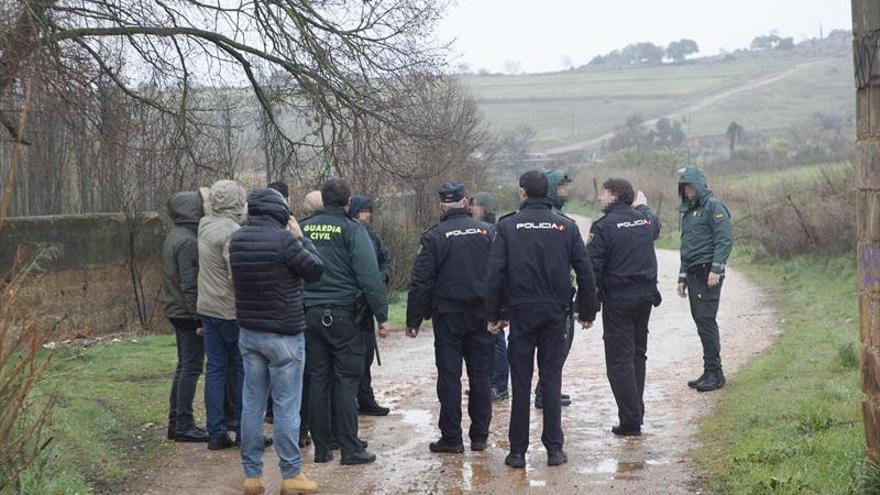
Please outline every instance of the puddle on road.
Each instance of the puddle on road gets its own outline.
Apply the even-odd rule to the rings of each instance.
[[[415,426],[420,429],[427,428],[429,429],[433,427],[432,422],[432,412],[425,410],[411,409],[394,411],[401,416],[404,423]]]

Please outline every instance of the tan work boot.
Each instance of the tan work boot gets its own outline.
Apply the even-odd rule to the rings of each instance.
[[[301,473],[295,477],[283,480],[281,486],[280,495],[292,495],[316,493],[318,492],[318,487],[317,483],[307,479],[304,474]]]
[[[246,478],[244,482],[244,495],[263,495],[265,491],[262,478]]]

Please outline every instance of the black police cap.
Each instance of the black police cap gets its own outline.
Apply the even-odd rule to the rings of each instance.
[[[466,192],[463,184],[453,181],[448,181],[439,188],[438,192],[441,202],[448,203],[456,202],[462,200],[465,196]]]

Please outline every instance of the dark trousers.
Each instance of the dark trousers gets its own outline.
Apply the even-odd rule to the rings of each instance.
[[[343,456],[352,455],[362,450],[358,437],[357,408],[356,398],[364,361],[363,337],[354,324],[352,311],[341,309],[327,309],[316,307],[307,309],[306,349],[310,383],[309,395],[309,414],[310,426],[316,450],[329,450],[331,437],[330,423],[331,417],[331,391],[333,395],[332,413],[338,425],[338,438]]]
[[[492,376],[492,386],[495,390],[500,392],[508,389],[509,377],[509,365],[507,355],[507,345],[504,330],[495,335],[494,358]]]
[[[562,337],[564,342],[562,361],[563,366],[570,352],[572,346],[574,335],[574,318],[570,310],[563,308],[565,315],[565,330]],[[535,388],[535,393],[536,397],[540,396],[543,397],[541,389],[541,383],[539,382]]]
[[[512,390],[511,415],[509,431],[510,449],[512,453],[524,454],[528,450],[531,387],[536,349],[539,372],[539,383],[543,396],[543,423],[542,442],[549,452],[563,449],[564,439],[561,424],[561,377],[565,351],[566,311],[561,305],[532,305],[511,307],[511,326],[508,341],[508,358],[510,362]]]
[[[371,367],[374,361],[376,347],[374,319],[370,314],[368,318],[363,318],[360,324],[361,338],[362,336],[364,351],[364,360],[362,374],[360,379],[359,390],[357,396],[357,400],[359,404],[364,405],[369,404],[375,401],[375,394],[372,386]]]
[[[703,349],[704,371],[709,372],[722,371],[720,352],[720,336],[716,318],[718,313],[722,283],[713,288],[708,287],[706,277],[699,274],[689,274],[687,278],[687,283],[691,313],[696,325]]]
[[[239,348],[239,328],[236,321],[202,316],[205,329],[205,347],[207,359],[205,386],[205,403],[208,432],[213,439],[226,435],[229,423],[240,424],[243,377],[244,373],[241,352]],[[228,418],[225,410],[227,389],[227,372],[231,373],[229,392],[234,395],[230,403],[233,407],[232,416]]]
[[[468,412],[471,422],[469,437],[472,441],[485,441],[488,437],[492,411],[490,386],[493,360],[494,336],[487,331],[487,322],[482,312],[467,312],[438,314],[433,318],[435,361],[438,373],[437,386],[437,393],[440,404],[439,427],[442,439],[447,443],[455,445],[462,443],[462,431],[461,427],[462,411],[461,407],[462,393],[461,378],[463,360],[466,366],[470,389],[468,404]]]
[[[644,411],[643,398],[645,379],[648,325],[652,308],[653,299],[651,295],[606,298],[602,312],[604,333],[603,337],[604,341],[607,376],[618,407],[619,424],[628,428],[639,428],[642,423]]]
[[[202,372],[205,354],[203,339],[195,333],[201,325],[200,320],[169,318],[171,323],[175,330],[177,353],[177,364],[170,393],[169,422],[170,429],[176,433],[183,434],[195,427],[193,412],[193,402],[199,377]]]
[[[229,431],[239,431],[239,421],[238,412],[242,406],[236,403],[236,399],[237,371],[232,367],[228,367],[227,370],[225,382],[224,405],[224,421],[226,426]]]

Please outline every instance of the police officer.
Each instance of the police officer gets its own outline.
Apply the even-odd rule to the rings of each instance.
[[[704,372],[701,378],[688,382],[688,386],[702,392],[706,392],[722,388],[725,384],[720,355],[720,339],[716,318],[719,307],[721,288],[723,284],[726,263],[732,249],[734,240],[731,230],[731,216],[728,210],[712,193],[701,170],[693,166],[680,169],[679,191],[682,201],[679,211],[682,215],[681,228],[681,267],[679,271],[677,291],[681,298],[689,297],[692,316],[696,324],[703,348]]]
[[[618,436],[640,436],[643,422],[644,408],[643,398],[649,317],[653,306],[660,304],[660,297],[657,287],[657,261],[653,243],[660,234],[660,222],[647,205],[644,195],[640,190],[634,207],[634,193],[632,185],[624,179],[612,178],[603,183],[599,198],[605,214],[592,224],[588,249],[596,278],[602,309],[605,353],[607,376],[618,407],[619,424],[611,429]]]
[[[494,336],[488,332],[485,314],[485,286],[486,270],[495,226],[475,219],[470,214],[464,186],[456,182],[448,182],[439,189],[442,217],[439,223],[424,232],[420,242],[420,250],[413,267],[407,305],[407,336],[416,337],[423,319],[433,316],[435,357],[438,374],[437,393],[441,405],[439,419],[440,439],[429,445],[430,452],[460,453],[464,451],[461,423],[461,385],[462,359],[466,364],[470,387],[468,410],[471,421],[469,434],[471,451],[486,450],[491,416],[490,384],[493,360]]]
[[[491,395],[493,402],[509,398],[508,384],[509,380],[509,366],[507,356],[507,347],[504,331],[496,333],[491,385]],[[497,207],[493,196],[487,192],[478,192],[470,200],[471,213],[475,219],[494,225],[496,221]]]
[[[572,181],[565,170],[557,169],[545,171],[548,178],[549,187],[547,196],[552,206],[553,211],[561,215],[566,216],[564,208],[569,196],[569,188]],[[573,342],[575,321],[573,315],[573,306],[569,308],[567,315],[564,339],[563,367],[568,356]],[[540,410],[543,406],[543,396],[541,392],[541,387],[540,382],[536,385],[535,392],[535,407]],[[562,393],[560,397],[562,407],[571,405],[571,398],[569,394]]]
[[[551,202],[547,199],[548,180],[544,172],[528,171],[519,178],[521,202],[520,211],[502,217],[498,223],[488,268],[487,295],[487,314],[492,332],[497,332],[507,324],[503,319],[503,310],[508,309],[511,327],[508,342],[508,350],[513,394],[509,432],[510,452],[504,462],[513,468],[524,468],[529,439],[530,392],[536,348],[539,368],[539,380],[544,398],[544,425],[542,440],[548,452],[548,464],[555,467],[568,461],[563,449],[560,395],[566,319],[572,300],[571,269],[575,271],[578,286],[577,301],[580,322],[586,329],[592,326],[591,318],[598,309],[595,280],[587,251],[577,225],[573,220],[553,212]]]
[[[388,307],[373,248],[367,231],[346,213],[351,197],[351,189],[343,179],[331,178],[322,187],[323,211],[302,222],[304,235],[309,236],[326,268],[319,282],[305,285],[304,301],[307,326],[306,335],[307,363],[310,375],[310,425],[315,447],[315,463],[332,461],[330,426],[330,390],[333,381],[334,407],[333,414],[338,423],[338,438],[341,448],[341,461],[343,465],[363,464],[375,461],[375,455],[366,451],[357,436],[358,427],[356,398],[364,361],[364,351],[361,333],[354,324],[355,301],[359,293],[363,293],[370,308],[379,323],[379,335],[384,338],[388,333],[387,315]]]
[[[385,416],[389,414],[390,408],[377,404],[372,384],[371,369],[376,351],[376,342],[374,318],[364,298],[360,297],[357,302],[356,323],[362,334],[365,351],[365,360],[357,400],[359,413],[368,416]],[[352,196],[350,211],[351,216],[367,230],[375,253],[382,283],[387,287],[393,273],[393,264],[390,256],[379,237],[371,228],[374,205],[373,199],[367,196]]]

